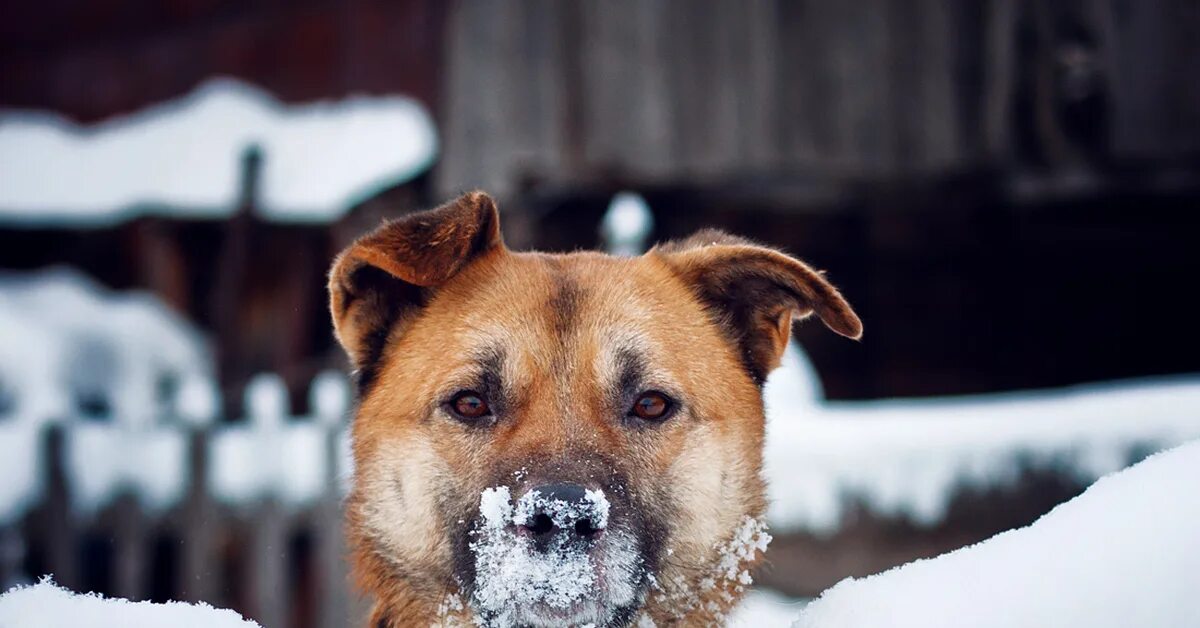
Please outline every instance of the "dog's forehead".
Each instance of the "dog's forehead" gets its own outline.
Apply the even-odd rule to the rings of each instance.
[[[449,283],[431,304],[431,310],[456,311],[463,328],[507,334],[535,335],[561,343],[582,335],[620,328],[628,329],[653,327],[656,321],[685,315],[697,307],[685,288],[661,265],[642,258],[619,258],[589,253],[572,253],[568,255],[546,255],[542,253],[511,253],[490,264],[466,271]],[[431,316],[444,316],[444,312],[431,312]]]
[[[583,363],[606,365],[620,356],[634,354],[651,361],[679,351],[679,345],[694,341],[699,334],[715,340],[717,334],[706,314],[687,288],[662,264],[651,258],[619,258],[593,253],[554,254],[508,253],[460,273],[432,300],[421,333],[434,333],[451,342],[463,359],[500,352],[510,361],[525,362],[523,371],[579,367]]]

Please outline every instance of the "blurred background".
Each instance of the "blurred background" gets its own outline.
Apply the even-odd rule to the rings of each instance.
[[[1200,331],[1195,324],[1200,213],[1200,4],[1187,0],[653,1],[221,0],[45,1],[0,3],[0,484],[0,586],[52,574],[65,586],[140,599],[203,600],[247,613],[269,627],[341,626],[359,604],[347,595],[338,526],[345,481],[346,380],[325,312],[324,275],[334,253],[380,221],[479,187],[499,197],[509,246],[559,251],[598,247],[625,254],[713,225],[786,249],[825,270],[865,319],[866,337],[855,344],[808,324],[768,389],[772,548],[757,580],[776,607],[813,596],[837,581],[950,550],[1032,521],[1103,474],[1200,434]]]

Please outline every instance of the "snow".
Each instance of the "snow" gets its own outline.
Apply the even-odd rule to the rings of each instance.
[[[765,552],[773,537],[767,532],[767,526],[762,521],[749,517],[745,517],[721,552],[721,558],[717,567],[718,576],[727,582],[736,583],[736,590],[741,591],[743,587],[751,584],[751,577],[746,566],[751,564],[757,554]]]
[[[205,376],[192,373],[184,376],[183,381],[175,397],[172,410],[174,415],[186,424],[196,426],[211,424],[219,414],[221,397],[216,382]]]
[[[565,537],[561,535],[552,541],[553,545],[544,553],[532,549],[532,540],[492,528],[486,528],[480,539],[472,543],[478,580],[475,595],[480,608],[494,614],[498,625],[509,626],[520,625],[516,619],[519,605],[540,603],[564,610],[593,593],[596,582],[596,571],[589,556],[583,549],[567,545]]]
[[[319,421],[333,425],[341,424],[345,420],[345,415],[351,404],[351,395],[349,383],[344,373],[329,370],[319,373],[314,379],[310,388],[310,405],[314,410],[315,416]]]
[[[157,514],[181,502],[187,489],[188,465],[186,434],[173,427],[151,428],[79,422],[65,432],[66,441],[65,464],[70,483],[71,507],[82,514],[92,514],[123,492],[134,494],[147,514]]]
[[[538,489],[532,489],[519,499],[511,517],[512,523],[518,525],[526,525],[538,513],[547,515],[559,529],[573,528],[577,521],[587,518],[596,529],[604,529],[607,525],[610,504],[601,490],[586,489],[583,503],[575,503],[543,495]],[[486,501],[495,501],[494,497],[489,500],[486,494],[481,497],[481,509]]]
[[[555,535],[547,541],[546,547],[535,548],[532,536],[517,533],[513,527],[529,520],[535,508],[551,517],[560,528],[570,528],[582,515],[592,518],[598,528],[606,528],[609,504],[602,491],[589,491],[583,505],[546,497],[533,489],[512,504],[509,487],[500,486],[483,490],[480,499],[481,524],[474,530],[470,547],[475,559],[476,583],[473,599],[475,607],[487,617],[490,625],[548,625],[535,606],[541,605],[573,615],[572,625],[589,622],[605,624],[607,610],[629,602],[637,595],[634,586],[641,568],[632,539],[625,530],[607,529],[600,546],[592,549],[574,541],[566,534]],[[607,604],[596,601],[595,597],[606,597]],[[596,564],[596,556],[604,556],[602,564]]]
[[[653,215],[644,197],[633,192],[626,191],[615,194],[601,222],[601,233],[606,243],[606,249],[610,254],[622,256],[634,256],[643,252],[654,225]]]
[[[492,529],[498,529],[508,524],[512,517],[513,510],[509,488],[505,486],[487,488],[481,493],[480,512],[486,527]]]
[[[790,627],[809,600],[789,598],[774,592],[758,589],[750,591],[729,618],[726,624],[727,628],[785,628]]]
[[[57,269],[25,275],[0,274],[0,478],[0,525],[20,517],[41,498],[44,482],[44,424],[63,423],[65,472],[74,510],[90,516],[124,492],[133,494],[148,514],[158,514],[178,504],[185,497],[189,476],[189,432],[210,425],[219,414],[220,400],[212,374],[212,361],[205,338],[178,315],[148,294],[109,292],[75,271]],[[333,463],[343,495],[348,489],[352,468],[349,434],[344,418],[351,399],[346,375],[329,371],[317,375],[310,388],[313,416],[291,417],[282,381],[274,375],[262,376],[249,385],[246,397],[248,423],[214,428],[210,442],[210,485],[221,499],[237,505],[274,496],[289,506],[305,506],[324,496],[329,489],[329,466]]]
[[[12,422],[31,422],[65,415],[69,408],[66,399],[52,383],[58,379],[66,359],[66,347],[60,336],[39,321],[36,312],[25,312],[8,300],[11,284],[0,274],[0,395],[4,396],[0,408],[0,419]]]
[[[1099,480],[1082,495],[1058,507],[1028,527],[1006,532],[983,542],[930,560],[915,562],[872,577],[842,581],[805,608],[796,628],[907,628],[1043,626],[1066,628],[1184,627],[1200,625],[1200,495],[1195,482],[1200,476],[1200,442],[1193,442],[1154,456],[1130,468]]]
[[[163,398],[163,384],[180,384],[192,378],[211,382],[213,367],[206,339],[192,325],[153,296],[139,292],[118,293],[107,290],[73,269],[58,268],[27,274],[0,273],[0,340],[0,381],[13,381],[18,413],[40,421],[69,418],[88,411],[80,403],[89,400],[103,417],[128,425],[150,425],[169,411],[172,400]]]
[[[41,431],[37,425],[22,423],[0,421],[0,475],[3,479],[0,483],[0,528],[22,515],[34,506],[42,493],[44,486]]]
[[[182,98],[86,128],[51,114],[26,111],[0,111],[0,222],[33,225],[68,223],[76,225],[108,225],[141,215],[162,214],[202,218],[226,218],[238,207],[242,154],[253,143],[263,150],[259,205],[262,217],[283,221],[333,221],[359,201],[385,187],[402,183],[428,168],[437,156],[438,142],[432,118],[417,101],[399,96],[358,96],[339,101],[286,106],[264,90],[232,79],[213,79]]]
[[[0,523],[20,516],[39,499],[43,485],[42,426],[49,422],[70,422],[73,428],[66,431],[65,460],[76,507],[87,512],[108,502],[124,487],[137,492],[149,510],[165,509],[180,498],[185,485],[186,445],[182,435],[159,425],[163,416],[171,416],[178,407],[177,400],[164,395],[164,384],[178,382],[184,389],[212,381],[211,360],[205,339],[188,323],[152,296],[141,293],[120,294],[108,291],[81,274],[66,268],[27,274],[0,274],[0,390],[6,398],[0,411],[0,476],[7,478],[0,488]],[[109,423],[82,422],[85,417]]]
[[[213,435],[211,443],[211,463],[208,468],[210,486],[217,497],[229,504],[246,504],[273,497],[289,507],[302,507],[310,504],[325,494],[329,460],[327,449],[330,432],[327,426],[312,420],[290,421],[286,389],[281,377],[273,374],[265,374],[255,377],[247,387],[246,398],[247,420],[241,424],[222,426]]]
[[[1141,453],[1156,451],[1200,436],[1200,378],[1173,378],[1091,385],[1065,389],[944,398],[858,402],[821,400],[820,385],[798,349],[770,378],[764,393],[768,416],[765,466],[770,502],[767,519],[776,532],[804,531],[821,534],[836,532],[847,506],[855,502],[881,517],[905,517],[922,526],[939,523],[956,491],[1009,485],[1019,480],[1022,470],[1043,469],[1069,474],[1084,484],[1129,464]]]
[[[77,628],[160,628],[164,626],[175,628],[257,628],[258,624],[242,618],[233,611],[214,608],[205,604],[191,605],[180,602],[161,604],[106,598],[96,595],[79,595],[55,586],[51,581],[45,579],[36,585],[14,588],[0,596],[0,628],[60,628],[66,626]]]

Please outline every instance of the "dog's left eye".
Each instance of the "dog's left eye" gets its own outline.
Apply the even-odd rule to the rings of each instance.
[[[635,401],[630,411],[631,415],[647,421],[659,421],[664,420],[673,408],[674,404],[670,398],[663,394],[655,391],[649,391],[641,394]]]
[[[453,397],[448,405],[452,413],[458,418],[463,420],[472,421],[490,415],[491,413],[490,407],[482,395],[473,391],[463,391],[458,393]]]

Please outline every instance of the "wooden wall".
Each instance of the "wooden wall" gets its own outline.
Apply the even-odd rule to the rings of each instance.
[[[404,93],[435,109],[440,88],[438,83],[445,5],[439,0],[162,0],[41,0],[0,4],[0,107],[49,108],[81,121],[93,121],[182,95],[207,78],[218,75],[240,77],[270,90],[285,101],[307,101],[340,97],[350,93]]]
[[[571,184],[609,178],[645,183],[781,179],[800,175],[887,179],[1034,163],[1060,167],[1103,160],[1187,155],[1200,151],[1200,85],[1193,77],[1200,65],[1200,7],[1185,0],[1082,0],[1047,3],[1012,0],[866,0],[851,2],[772,0],[587,0],[581,1],[456,2],[449,18],[443,109],[445,148],[438,186],[443,194],[479,186],[509,196],[536,182]]]

